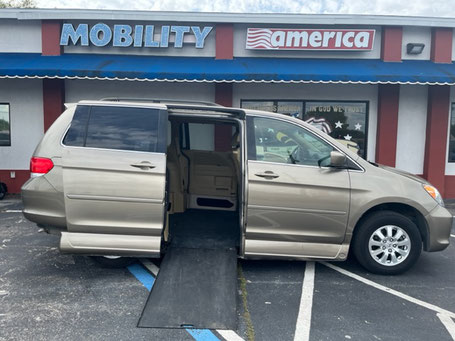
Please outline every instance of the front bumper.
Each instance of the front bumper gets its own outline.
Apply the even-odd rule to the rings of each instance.
[[[450,242],[450,234],[453,222],[453,217],[451,213],[446,209],[438,205],[425,217],[428,225],[428,233],[429,231],[427,247],[426,251],[432,252],[437,251],[443,250],[449,246]]]

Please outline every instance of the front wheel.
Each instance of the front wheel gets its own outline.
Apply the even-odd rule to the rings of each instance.
[[[391,211],[380,211],[372,214],[368,217],[358,226],[354,236],[353,245],[354,254],[361,265],[371,272],[379,274],[392,275],[403,273],[413,266],[419,257],[422,249],[422,240],[418,229],[414,222],[407,217],[398,213]]]

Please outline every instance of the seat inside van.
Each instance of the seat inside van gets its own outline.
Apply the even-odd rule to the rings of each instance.
[[[193,247],[209,245],[228,246],[238,246],[240,238],[238,211],[240,178],[240,155],[239,128],[235,122],[202,120],[196,118],[174,117],[170,116],[168,128],[167,168],[168,222],[164,236],[165,240]],[[215,148],[215,130],[223,132],[222,148]]]

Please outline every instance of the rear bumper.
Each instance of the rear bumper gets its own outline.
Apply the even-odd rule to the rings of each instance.
[[[426,216],[426,220],[428,224],[429,238],[428,237],[427,251],[431,252],[443,250],[449,246],[450,242],[450,234],[453,222],[453,217],[451,213],[446,209],[438,205],[435,209],[434,209]]]
[[[21,194],[23,205],[23,213],[26,218],[31,221],[44,226],[51,226],[61,228],[66,228],[66,219],[63,198],[63,194],[59,192],[43,177],[30,178],[22,187]]]

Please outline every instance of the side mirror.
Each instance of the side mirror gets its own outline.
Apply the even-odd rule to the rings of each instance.
[[[330,167],[339,168],[341,168],[345,166],[346,164],[346,157],[344,154],[337,151],[331,151],[330,156]]]

